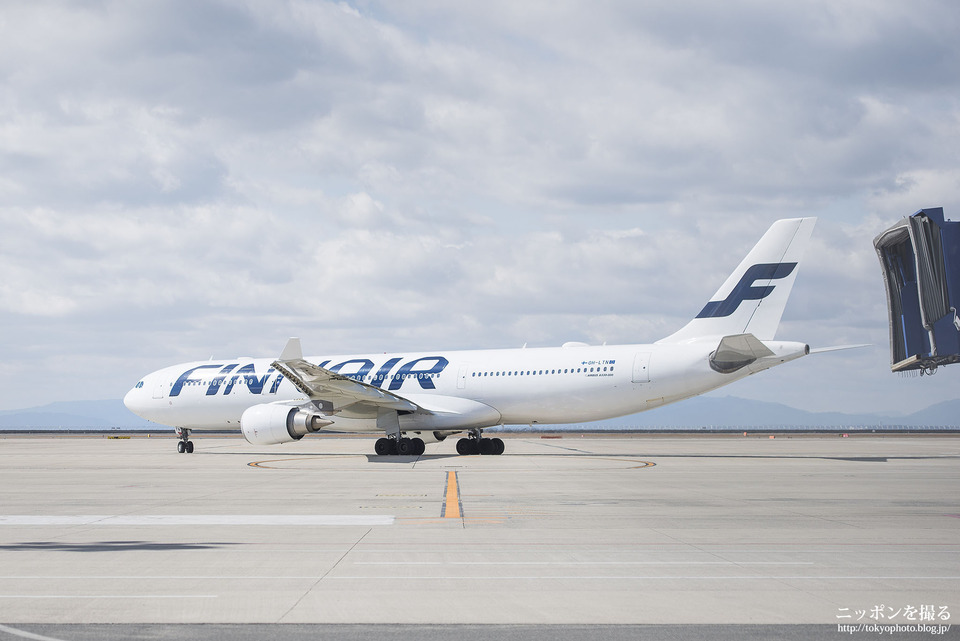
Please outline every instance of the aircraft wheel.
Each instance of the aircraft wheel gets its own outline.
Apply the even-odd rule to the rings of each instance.
[[[185,452],[191,455],[194,451],[194,443],[191,441],[187,441],[185,444]]]
[[[482,455],[491,455],[495,454],[495,446],[492,439],[486,438],[482,438],[479,442],[479,453]]]
[[[411,453],[418,456],[424,454],[425,450],[425,444],[423,440],[419,438],[412,438],[411,441],[412,449]]]
[[[473,455],[478,453],[475,439],[467,438],[460,438],[457,443],[457,453],[461,455]]]
[[[384,456],[392,454],[394,442],[388,438],[382,437],[377,440],[375,444],[375,451],[377,455]]]
[[[411,439],[404,437],[399,440],[397,444],[397,453],[404,456],[413,454],[413,445]]]
[[[177,448],[178,449],[178,453],[185,453],[186,449],[186,446],[184,441],[178,441]]]
[[[493,455],[502,455],[505,450],[505,445],[501,438],[497,438],[492,439],[493,449]]]

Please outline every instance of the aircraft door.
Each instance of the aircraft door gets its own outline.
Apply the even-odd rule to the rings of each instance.
[[[165,396],[165,380],[158,380],[155,384],[153,388],[153,399],[163,399]]]
[[[465,389],[466,385],[466,381],[469,369],[469,365],[465,364],[460,367],[459,370],[457,380],[457,389]]]
[[[633,366],[632,382],[637,383],[645,383],[650,382],[650,376],[649,369],[651,352],[640,352],[635,355]]]

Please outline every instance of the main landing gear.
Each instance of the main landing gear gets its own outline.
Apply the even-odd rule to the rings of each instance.
[[[469,437],[459,439],[456,448],[459,455],[500,455],[504,453],[505,447],[504,442],[498,438],[483,438],[478,431]]]
[[[189,440],[189,430],[181,428],[176,428],[176,433],[180,440],[178,441],[177,448],[179,453],[193,453],[194,449],[194,445],[192,441]]]
[[[375,442],[375,450],[376,454],[381,456],[388,455],[407,455],[418,456],[423,454],[425,450],[425,444],[423,440],[419,438],[410,438],[404,437],[397,439],[382,437]]]
[[[423,454],[425,450],[425,445],[423,440],[419,438],[406,438],[382,437],[375,442],[375,453],[380,456],[398,455],[409,456],[418,456]],[[478,431],[469,436],[458,440],[456,448],[459,455],[500,455],[504,453],[505,447],[504,442],[498,438],[483,438]]]

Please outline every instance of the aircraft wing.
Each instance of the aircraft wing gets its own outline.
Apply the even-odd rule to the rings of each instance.
[[[418,411],[429,412],[413,402],[391,392],[320,367],[303,359],[299,339],[290,338],[279,359],[273,362],[272,366],[283,374],[290,382],[327,412],[338,411],[349,407],[351,414],[371,414],[375,417],[380,409],[388,409],[413,412]]]

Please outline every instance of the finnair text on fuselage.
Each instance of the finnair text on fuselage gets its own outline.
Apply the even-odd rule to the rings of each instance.
[[[179,396],[184,386],[199,385],[206,386],[205,396],[229,395],[239,383],[251,394],[262,394],[266,390],[271,394],[276,394],[284,377],[269,365],[262,377],[258,376],[255,361],[244,364],[235,363],[206,363],[194,366],[183,372],[172,385],[168,396]],[[377,368],[373,361],[367,358],[352,358],[327,368],[328,370],[359,381],[365,381],[376,387],[381,387],[389,380],[389,390],[400,390],[406,380],[418,381],[423,389],[435,389],[431,379],[440,374],[450,362],[442,356],[417,358],[404,364],[391,376],[391,370],[404,359],[399,357],[389,358]],[[419,365],[426,361],[434,364],[425,370]],[[318,367],[327,367],[331,358],[318,363]],[[369,375],[376,368],[377,374]]]

